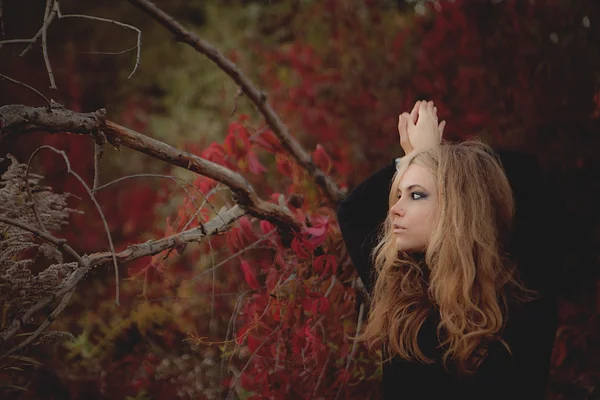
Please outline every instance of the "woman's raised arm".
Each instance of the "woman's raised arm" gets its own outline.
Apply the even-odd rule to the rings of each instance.
[[[370,253],[377,244],[379,228],[386,218],[389,208],[389,194],[390,186],[396,170],[396,159],[369,177],[355,188],[341,203],[338,208],[337,215],[342,235],[349,254],[365,287],[371,292],[375,281],[373,275],[374,269]],[[440,144],[445,122],[437,123],[437,110],[432,102],[417,101],[410,114],[406,113],[400,114],[398,126],[401,146],[406,154],[417,150]]]
[[[338,222],[348,252],[353,263],[367,290],[371,292],[375,281],[373,275],[374,269],[370,254],[377,243],[379,225],[384,222],[389,208],[389,191],[391,182],[396,171],[396,164],[394,160],[359,184],[340,204],[337,211]]]

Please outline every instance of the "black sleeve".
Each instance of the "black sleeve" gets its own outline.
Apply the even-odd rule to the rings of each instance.
[[[356,187],[340,204],[337,211],[337,216],[342,236],[351,259],[363,283],[370,293],[374,284],[373,275],[374,268],[371,259],[371,252],[377,243],[378,229],[385,220],[388,211],[389,191],[392,179],[396,171],[396,165],[394,161],[372,175]]]

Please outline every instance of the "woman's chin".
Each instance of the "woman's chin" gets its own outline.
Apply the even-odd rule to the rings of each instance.
[[[399,252],[403,252],[411,254],[414,253],[420,253],[425,251],[423,246],[415,246],[412,244],[408,243],[400,238],[396,238],[396,247]]]
[[[411,250],[411,246],[407,245],[407,243],[401,239],[397,237],[396,242],[396,248],[401,252],[410,252]]]

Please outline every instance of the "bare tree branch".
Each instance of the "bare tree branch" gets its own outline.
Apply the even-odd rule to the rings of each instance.
[[[0,142],[11,140],[13,135],[18,135],[38,131],[46,131],[50,133],[61,132],[69,132],[83,134],[94,134],[102,128],[104,124],[105,110],[101,109],[97,111],[89,113],[79,113],[65,109],[57,103],[50,101],[52,107],[47,108],[32,107],[21,105],[9,105],[0,107]]]
[[[119,22],[114,20],[86,15],[78,14],[62,14],[57,5],[59,19],[70,18],[76,18],[87,19],[110,23],[132,30],[137,32],[137,46],[136,62],[132,71],[128,77],[128,79],[131,78],[136,71],[140,64],[141,44],[141,30],[131,25]]]
[[[49,76],[50,82],[50,88],[54,90],[57,89],[51,64],[49,59],[47,47],[47,28],[49,24],[46,22],[49,18],[51,12],[53,13],[57,12],[58,0],[54,4],[54,0],[47,0],[44,15],[44,21],[42,27],[42,48],[43,56],[47,71]]]
[[[90,197],[96,208],[101,218],[108,240],[113,260],[115,275],[115,282],[116,286],[115,301],[118,306],[119,304],[119,279],[117,259],[116,260],[114,245],[108,224],[101,207],[88,185],[85,182],[76,172],[71,169],[70,162],[65,152],[48,145],[44,145],[37,148],[30,157],[30,161],[40,151],[44,149],[49,149],[61,155],[66,164],[68,173],[74,176],[84,188]]]
[[[75,259],[81,265],[83,261],[80,255],[71,247],[67,244],[65,239],[59,239],[53,236],[49,233],[36,228],[30,226],[19,221],[9,218],[0,215],[0,222],[7,224],[12,225],[35,234],[46,241],[56,246],[59,250],[63,249]]]
[[[181,150],[110,121],[105,121],[104,117],[105,113],[103,109],[90,113],[77,113],[55,105],[50,111],[21,105],[10,105],[0,107],[0,142],[11,139],[15,136],[35,131],[58,132],[65,132],[96,135],[101,132],[106,135],[107,140],[116,147],[122,145],[168,163],[208,177],[227,185],[232,191],[237,203],[251,215],[269,221],[285,232],[301,230],[302,226],[290,213],[283,208],[259,198],[253,187],[239,174],[227,168],[187,152]]]
[[[124,250],[114,255],[120,264],[126,263],[144,257],[158,254],[175,246],[200,241],[207,237],[225,233],[229,228],[230,224],[245,214],[240,207],[236,206],[228,210],[222,212],[216,217],[204,224],[204,229],[198,227],[174,235],[129,246]],[[59,287],[55,293],[42,299],[23,313],[21,317],[14,320],[9,327],[0,332],[0,346],[13,337],[21,328],[24,322],[32,318],[38,311],[61,298],[74,289],[77,285],[87,274],[94,267],[105,264],[111,261],[113,256],[112,252],[101,252],[81,257],[81,266],[72,273]]]
[[[26,54],[28,52],[41,36],[43,33],[52,22],[56,16],[58,11],[57,7],[52,7],[52,11],[48,17],[44,21],[41,27],[33,38],[29,39],[16,39],[15,42],[19,40],[23,43],[27,42],[30,44],[18,55],[23,58]],[[11,42],[10,40],[3,43]]]
[[[252,215],[269,221],[286,230],[292,228],[299,231],[301,227],[293,217],[279,206],[260,199],[252,186],[239,174],[227,168],[199,157],[193,154],[176,149],[164,143],[109,121],[108,120],[104,131],[111,142],[118,145],[124,145],[130,148],[146,154],[221,182],[229,187],[232,191],[238,204],[245,209]]]
[[[136,61],[133,69],[127,79],[131,78],[136,71],[140,64],[141,46],[141,30],[131,25],[104,18],[78,14],[62,14],[59,5],[59,0],[47,0],[46,9],[44,15],[44,20],[42,26],[38,31],[34,37],[27,39],[12,39],[0,41],[0,47],[4,44],[11,44],[30,43],[20,54],[21,58],[25,55],[37,41],[42,36],[42,48],[45,62],[49,75],[52,89],[56,89],[53,75],[47,52],[46,39],[47,28],[57,16],[58,19],[75,18],[87,19],[110,23],[135,31],[137,34],[137,45],[131,49],[137,48]]]
[[[238,69],[236,65],[224,56],[216,47],[200,38],[196,34],[185,29],[181,24],[150,1],[146,0],[127,0],[141,9],[174,34],[176,39],[189,45],[199,52],[207,57],[232,78],[239,86],[243,92],[252,102],[263,116],[269,126],[278,138],[282,145],[309,174],[324,191],[327,196],[336,204],[345,196],[331,178],[323,173],[314,163],[311,157],[290,134],[287,127],[267,101],[265,93],[258,90],[254,84]]]
[[[46,319],[43,323],[39,325],[37,329],[25,340],[18,345],[8,351],[0,356],[0,361],[6,357],[10,356],[12,354],[25,348],[43,333],[46,329],[58,316],[67,306],[74,292],[74,289],[65,294],[58,306],[55,309]]]

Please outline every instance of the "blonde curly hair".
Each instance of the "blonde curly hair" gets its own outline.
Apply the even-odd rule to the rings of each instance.
[[[424,262],[419,262],[411,255],[398,250],[389,213],[372,254],[377,276],[365,329],[358,339],[367,341],[371,345],[382,344],[389,357],[399,356],[404,359],[430,363],[435,361],[424,354],[417,342],[419,331],[432,312],[439,313],[437,335],[443,354],[441,360],[446,369],[466,374],[476,372],[489,341],[500,340],[510,353],[510,347],[499,338],[507,318],[509,298],[530,299],[534,294],[519,283],[516,277],[516,267],[505,252],[514,214],[514,203],[512,191],[499,159],[488,146],[478,141],[467,141],[457,144],[443,143],[438,147],[415,153],[403,159],[394,177],[389,199],[390,208],[396,202],[395,191],[406,169],[413,164],[423,166],[434,178],[438,191],[439,205],[434,228],[424,254]]]

